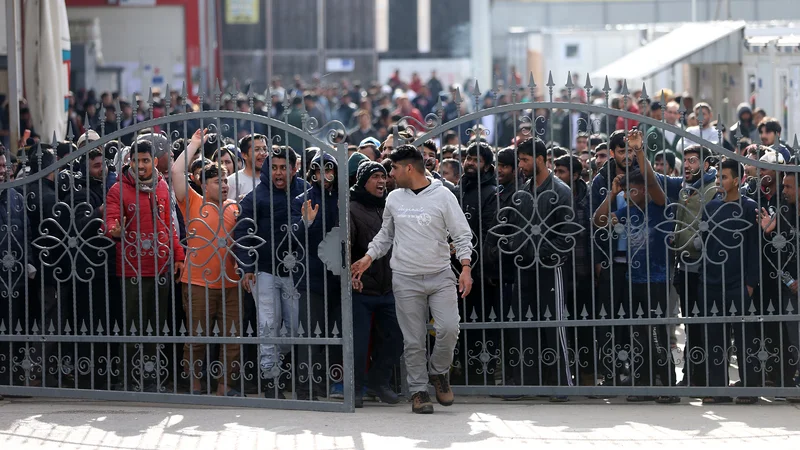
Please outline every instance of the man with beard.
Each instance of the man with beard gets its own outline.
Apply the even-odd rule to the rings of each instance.
[[[381,229],[369,245],[368,253],[352,265],[353,281],[359,280],[374,261],[384,256],[392,248],[391,266],[393,273],[392,285],[396,301],[398,321],[403,335],[405,360],[409,390],[412,394],[412,413],[429,414],[434,412],[428,392],[428,381],[434,386],[438,403],[444,406],[451,406],[454,400],[448,377],[459,332],[458,293],[465,299],[472,289],[471,267],[471,231],[455,197],[439,181],[426,177],[422,153],[413,145],[401,145],[389,155],[392,162],[392,173],[398,188],[387,197]],[[426,356],[427,328],[430,316],[434,319],[436,338],[428,363]],[[452,238],[456,256],[461,264],[461,271],[456,290],[456,280],[451,268],[451,248],[447,238]]]
[[[490,224],[494,221],[497,210],[495,196],[497,189],[497,182],[494,171],[494,155],[490,146],[484,142],[474,142],[468,147],[463,164],[463,175],[455,193],[460,202],[465,215],[475,236],[483,240]]]
[[[474,141],[467,149],[463,165],[464,172],[455,193],[472,232],[473,247],[482,248],[487,242],[487,233],[496,219],[497,207],[497,182],[494,171],[494,157],[491,147],[484,141]],[[486,281],[490,279],[498,279],[497,268],[477,260],[472,269],[474,284],[472,292],[461,305],[460,315],[473,321],[488,322],[490,313],[497,313],[498,292]],[[500,332],[495,329],[465,331],[463,345],[458,354],[464,358],[462,362],[466,371],[466,384],[487,384],[488,372],[485,362],[467,357],[469,352],[485,344],[487,352],[493,353],[500,348]]]
[[[500,253],[498,245],[493,245],[498,236],[514,234],[513,228],[504,228],[495,217],[492,226],[489,230],[483,254],[484,259],[483,263],[484,267],[497,267],[490,273],[494,276],[489,280],[489,285],[499,292],[499,300],[498,313],[507,310],[509,305],[513,304],[514,299],[513,295],[517,272],[512,255]],[[525,180],[518,174],[515,147],[511,146],[501,149],[497,154],[497,184],[496,199],[498,214],[508,214],[514,206],[512,202],[514,193],[525,184]],[[506,345],[504,349],[505,385],[516,385],[513,374],[515,369],[510,363],[516,356],[511,350],[512,346]],[[505,342],[509,342],[519,334],[517,330],[507,329],[502,332]],[[504,396],[506,400],[518,399],[522,396]],[[500,317],[505,317],[500,313]]]
[[[103,148],[91,148],[83,157],[74,164],[73,171],[65,170],[58,176],[59,194],[73,209],[75,221],[75,231],[79,232],[81,239],[88,244],[75,253],[75,281],[76,303],[74,323],[84,323],[89,330],[94,330],[100,323],[104,329],[112,329],[114,321],[121,321],[121,309],[117,302],[105,302],[109,292],[118,292],[119,287],[114,277],[114,265],[113,244],[108,238],[100,237],[105,213],[106,187],[105,175],[106,167]],[[80,357],[93,359],[96,367],[106,369],[110,368],[105,362],[117,353],[116,348],[112,348],[112,356],[106,353],[106,346],[87,343],[78,344]],[[107,377],[96,376],[95,388],[101,388],[106,386]],[[83,376],[79,382],[83,386],[92,387],[90,376]],[[108,279],[105,269],[107,263],[112,278]],[[89,145],[89,139],[82,139],[82,147]],[[105,315],[107,308],[109,313],[108,322]]]
[[[181,180],[173,184],[175,196],[186,222],[188,234],[187,246],[189,250],[181,278],[183,307],[186,315],[186,327],[191,335],[211,335],[211,330],[216,326],[221,328],[221,336],[228,337],[242,328],[239,319],[240,302],[238,286],[239,276],[236,272],[233,255],[229,252],[233,230],[239,210],[237,203],[227,198],[228,194],[227,175],[225,167],[218,163],[209,163],[202,168],[198,182],[201,189],[200,194],[190,187],[185,173],[186,161],[191,160],[202,145],[207,130],[197,130],[185,150],[172,165],[172,179]],[[240,346],[235,344],[227,344],[220,347],[220,355],[224,369],[224,374],[217,387],[217,395],[242,397],[241,392],[235,388],[237,380],[243,380],[235,364],[239,362]],[[191,381],[191,392],[195,395],[205,393],[201,383],[206,347],[203,343],[185,343],[183,355],[187,364],[182,364],[185,373]]]
[[[512,196],[513,212],[507,208],[501,210],[499,220],[501,233],[492,233],[488,244],[490,248],[498,247],[501,253],[513,255],[515,265],[514,270],[518,270],[518,281],[511,306],[512,315],[520,320],[526,317],[534,321],[564,320],[565,305],[563,295],[563,282],[561,268],[572,249],[577,226],[572,221],[575,215],[571,210],[572,194],[567,186],[547,169],[547,149],[543,141],[537,138],[529,138],[518,145],[519,166],[530,179]],[[568,386],[572,383],[569,371],[567,336],[563,326],[556,327],[526,328],[507,345],[518,348],[516,369],[512,376],[515,384]],[[567,401],[567,397],[558,395],[550,398],[556,402]],[[532,357],[526,357],[524,350],[529,348],[538,353]],[[545,361],[551,357],[553,365],[545,365]]]
[[[593,259],[597,297],[594,311],[589,311],[593,319],[599,319],[602,311],[612,318],[622,318],[617,315],[621,305],[628,305],[628,283],[626,277],[628,271],[627,242],[625,235],[616,233],[611,229],[598,228],[592,223],[592,237],[594,244]],[[625,130],[617,130],[609,136],[608,148],[611,156],[598,172],[591,184],[590,209],[592,216],[610,193],[613,180],[620,175],[626,175],[637,167],[632,152],[628,151]],[[608,326],[597,326],[596,331],[599,351],[607,350],[612,346],[627,346],[625,327],[619,326],[613,328],[614,339],[606,338],[613,330]],[[601,367],[605,381],[615,383],[626,370],[624,363],[603,357]],[[615,210],[624,206],[626,200],[620,195],[611,206]],[[601,151],[599,146],[596,152]]]
[[[256,134],[243,137],[240,141],[238,145],[245,163],[244,167],[237,172],[228,176],[228,185],[231,187],[228,192],[228,199],[239,201],[246,195],[251,192],[258,186],[261,181],[260,176],[263,164],[267,157],[269,152],[266,137],[259,134]]]
[[[520,174],[518,168],[515,147],[511,146],[502,149],[497,152],[497,194],[499,202],[498,210],[512,206],[511,199],[514,193],[524,184],[525,180]]]
[[[268,170],[260,172],[261,183],[240,202],[241,211],[232,235],[237,243],[233,249],[243,273],[243,288],[254,297],[258,336],[276,336],[284,326],[290,336],[297,329],[299,318],[299,297],[289,264],[303,253],[302,244],[292,240],[289,228],[292,215],[291,202],[309,188],[305,181],[292,175],[298,158],[291,147],[276,147],[268,161]],[[280,398],[282,394],[275,379],[280,372],[281,355],[287,353],[289,348],[271,344],[261,344],[259,348],[259,366],[261,375],[268,380],[263,387],[266,398]]]
[[[117,275],[122,279],[126,319],[125,330],[130,335],[139,335],[150,327],[157,336],[164,325],[158,322],[166,320],[170,286],[168,280],[170,270],[179,275],[183,267],[185,255],[176,229],[171,226],[170,190],[166,182],[157,171],[158,161],[153,156],[153,148],[150,142],[142,140],[135,142],[131,148],[130,163],[123,168],[119,181],[108,192],[107,203],[106,235],[117,242]],[[164,389],[165,379],[159,380],[161,385],[154,384],[157,380],[147,378],[141,363],[149,358],[162,368],[167,365],[165,354],[153,344],[142,344],[138,349],[132,344],[127,344],[128,367],[134,390],[159,391]]]
[[[754,293],[755,307],[759,313],[765,314],[769,304],[775,307],[782,304],[782,282],[779,269],[788,257],[780,244],[774,243],[777,231],[762,235],[761,268],[760,288]],[[760,167],[758,177],[748,181],[747,185],[743,188],[741,194],[750,198],[758,204],[758,210],[771,217],[776,217],[785,206],[782,197],[783,184],[781,179],[782,173],[771,168]],[[771,354],[779,354],[780,332],[780,324],[775,322],[765,322],[763,326],[763,333],[745,336],[745,339],[763,339],[765,349]],[[777,366],[779,361],[773,358],[765,360],[766,374],[766,380],[779,385],[781,372]],[[759,161],[774,165],[787,163],[781,153],[763,146],[759,149],[765,151]],[[759,127],[763,137],[768,119],[765,119]]]
[[[617,232],[626,236],[628,247],[628,260],[630,269],[624,281],[629,286],[631,298],[622,305],[618,313],[619,317],[655,317],[667,307],[668,259],[666,245],[667,232],[662,224],[665,220],[666,196],[646,156],[642,133],[635,129],[627,134],[626,145],[637,160],[638,167],[626,174],[615,176],[610,194],[596,211],[593,220],[597,227],[609,226],[622,230]],[[627,334],[611,335],[629,343],[631,358],[620,358],[617,363],[625,363],[625,369],[631,372],[625,383],[629,385],[650,386],[669,386],[672,382],[667,326],[633,325],[621,329]],[[648,396],[628,395],[627,402],[656,401],[666,403],[680,402],[678,397],[670,396],[654,397]],[[619,193],[624,193],[624,203],[618,207]]]
[[[787,163],[791,157],[790,151],[781,143],[780,136],[782,131],[782,127],[780,121],[771,117],[766,117],[758,124],[758,131],[762,145],[766,146],[779,153]]]
[[[681,309],[685,315],[695,309],[696,297],[700,284],[700,273],[702,258],[699,226],[704,209],[717,193],[716,179],[717,171],[711,164],[710,159],[712,155],[709,149],[698,145],[694,145],[685,149],[683,163],[684,177],[664,177],[665,189],[670,204],[666,215],[674,217],[675,228],[672,242],[670,248],[675,254],[677,269],[674,275],[674,285],[681,302]],[[687,342],[685,354],[684,377],[682,384],[689,386],[705,386],[705,370],[702,363],[692,356],[691,345],[704,346],[702,324],[687,324],[686,329]],[[671,316],[675,306],[668,306],[666,314]]]
[[[388,404],[397,404],[399,399],[389,386],[393,366],[399,359],[401,348],[400,344],[402,337],[398,324],[395,309],[395,300],[392,291],[392,274],[388,258],[383,258],[366,270],[360,279],[353,282],[353,310],[355,389],[355,408],[363,407],[362,389],[368,387],[377,394],[381,401]],[[385,207],[387,172],[380,163],[370,161],[359,165],[356,184],[351,188],[350,215],[351,221],[350,232],[351,254],[354,261],[366,256],[370,242],[381,229],[383,212]],[[366,371],[373,316],[375,329],[380,335],[376,337],[372,351],[373,357],[368,376]]]
[[[386,159],[380,163],[389,175],[387,177],[385,189],[387,194],[392,192],[396,188],[396,184],[394,179],[391,175],[391,160]]]
[[[586,183],[581,178],[582,167],[580,159],[575,156],[562,156],[554,161],[554,174],[572,190],[573,197],[572,206],[574,217],[574,222],[581,227],[580,233],[575,236],[575,245],[564,278],[564,283],[567,301],[567,309],[570,313],[570,317],[574,320],[580,319],[581,315],[593,309],[592,300],[592,283],[585,281],[591,279],[591,255],[589,199],[589,189]],[[576,372],[579,376],[578,380],[582,386],[595,386],[596,382],[594,375],[596,362],[594,356],[594,339],[592,327],[586,326],[578,326],[568,335],[576,339],[576,355],[584,361],[575,361]]]
[[[771,216],[767,211],[762,211],[760,215],[761,226],[765,234],[773,238],[766,245],[776,247],[771,243],[796,243],[799,236],[800,219],[798,215],[800,211],[800,191],[798,181],[798,173],[786,171],[783,177],[783,196],[786,203],[775,216]],[[796,244],[789,244],[773,249],[784,253],[781,259],[782,266],[777,266],[773,268],[780,273],[783,304],[777,309],[780,314],[789,314],[794,311],[798,311],[798,280],[800,276],[796,251]],[[776,385],[781,387],[793,386],[800,387],[794,373],[800,368],[798,353],[800,347],[800,340],[798,332],[798,321],[790,319],[782,322],[782,344],[783,376]],[[800,397],[787,397],[787,401],[794,403],[800,402]],[[767,251],[774,251],[769,246]],[[779,235],[782,239],[775,240]]]
[[[439,168],[438,151],[436,144],[431,138],[423,143],[422,150],[423,155],[425,164],[425,168],[429,171],[438,179],[442,178],[441,177],[438,172]]]
[[[333,324],[341,324],[341,300],[338,277],[328,272],[319,255],[319,247],[326,234],[339,224],[338,167],[336,159],[329,153],[319,153],[312,159],[306,178],[311,187],[294,198],[291,204],[294,240],[303,244],[305,252],[304,270],[294,270],[295,282],[300,293],[299,317],[304,330],[310,334],[316,329],[322,330],[321,337],[332,337]],[[317,368],[326,366],[325,345],[314,345],[309,347],[303,346],[294,352],[298,364],[297,399],[315,399],[320,395],[326,393],[325,372],[319,374]],[[340,355],[334,354],[332,349],[329,365],[339,364]],[[332,389],[330,394],[339,394]]]

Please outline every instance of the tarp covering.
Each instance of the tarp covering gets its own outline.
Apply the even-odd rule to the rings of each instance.
[[[44,142],[50,143],[54,132],[58,139],[63,139],[66,133],[67,115],[67,102],[69,90],[69,68],[71,46],[65,0],[26,0],[24,4],[24,78],[25,94],[36,131]],[[80,131],[74,130],[76,134]]]

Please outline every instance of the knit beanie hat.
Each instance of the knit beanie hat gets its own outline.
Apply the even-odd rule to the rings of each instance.
[[[375,173],[382,173],[387,176],[387,172],[382,164],[374,161],[365,161],[358,167],[356,179],[356,186],[364,188],[370,177]]]
[[[352,154],[348,160],[348,176],[355,176],[361,163],[370,159],[367,156],[361,153],[357,152]]]

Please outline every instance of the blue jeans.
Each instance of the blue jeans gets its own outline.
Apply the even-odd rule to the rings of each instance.
[[[296,289],[291,278],[277,277],[269,273],[259,272],[257,276],[255,298],[258,317],[258,336],[279,337],[285,334],[287,336],[293,336],[298,327],[299,317],[299,294]],[[260,344],[260,365],[263,371],[267,371],[267,377],[271,379],[270,373],[274,367],[280,363],[280,354],[288,352],[290,347],[282,348],[274,344]]]
[[[392,367],[399,362],[402,346],[402,335],[397,320],[394,295],[390,293],[382,296],[374,296],[364,295],[354,292],[352,296],[353,325],[354,329],[354,351],[355,385],[360,386],[384,386],[389,384]],[[366,371],[373,313],[375,321],[376,338],[373,342],[372,362],[368,375]]]

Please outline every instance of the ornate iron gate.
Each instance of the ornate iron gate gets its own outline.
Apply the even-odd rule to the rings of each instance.
[[[468,101],[457,90],[448,103],[439,102],[423,124],[408,116],[399,122],[413,134],[413,144],[421,147],[431,138],[440,146],[453,139],[455,147],[441,149],[440,155],[454,152],[463,169],[476,166],[478,173],[469,186],[452,187],[474,230],[473,293],[460,301],[462,331],[450,378],[456,392],[505,396],[546,395],[559,402],[569,395],[610,396],[620,394],[632,396],[631,400],[675,401],[674,396],[725,397],[796,396],[799,340],[796,290],[800,267],[796,254],[800,237],[796,198],[787,198],[781,180],[796,180],[800,166],[746,155],[723,147],[727,132],[721,118],[698,132],[683,125],[690,114],[682,104],[669,104],[666,97],[650,99],[643,85],[640,102],[661,101],[655,119],[627,110],[634,99],[625,83],[614,109],[607,79],[598,102],[555,101],[553,75],[549,76],[546,101],[534,101],[537,87],[532,77],[528,86],[482,94],[476,83]],[[613,163],[594,159],[590,149],[575,154],[589,163],[588,180],[579,158],[559,162],[573,182],[548,181],[546,168],[541,174],[544,184],[537,188],[537,145],[521,144],[530,137],[545,141],[547,168],[551,168],[560,141],[569,156],[574,146],[595,133],[604,133],[602,153]],[[723,159],[740,163],[748,172],[740,174],[743,195],[768,208],[778,228],[767,233],[745,202],[728,207],[714,197],[725,190],[716,184],[717,164]],[[659,151],[672,148],[679,164],[700,170],[671,178],[666,165],[654,175],[666,202],[656,206],[645,169],[630,161],[638,157],[623,136],[635,126],[643,133],[645,160],[670,159]],[[620,174],[627,182],[612,208],[595,215],[614,188],[612,181]],[[588,79],[581,89],[568,77],[565,98],[592,98],[593,87]],[[499,151],[488,162],[479,145],[469,152],[476,139],[507,149],[498,166]],[[715,117],[701,107],[697,118],[701,124],[710,124]],[[427,157],[428,169],[453,164]],[[680,120],[677,126],[667,123],[667,111]],[[477,111],[465,114],[464,102],[477,106]],[[623,137],[611,134],[622,120]],[[791,155],[800,153],[796,137]],[[773,150],[755,147],[756,155]],[[523,158],[520,146],[533,156]],[[491,169],[483,175],[480,168],[484,164]],[[445,115],[458,112],[444,124]],[[602,172],[624,166],[619,172]]]
[[[123,128],[120,114],[100,128],[100,138],[54,162],[53,144],[36,146],[18,158],[25,177],[0,183],[0,286],[0,395],[31,395],[348,411],[353,409],[352,323],[349,274],[347,162],[346,145],[333,142],[341,123],[320,126],[300,108],[290,120],[288,98],[283,122],[253,113],[212,110],[154,118]],[[524,95],[534,98],[536,85],[494,93],[487,102],[475,85],[474,104],[485,108],[465,115],[459,93],[420,123],[403,118],[416,146],[436,137],[441,145],[454,130],[459,163],[479,169],[482,159],[467,152],[472,136],[500,146],[515,139],[507,151],[491,152],[495,170],[473,184],[454,189],[474,230],[474,291],[460,302],[462,332],[450,380],[458,392],[503,395],[761,396],[797,395],[798,331],[796,280],[800,275],[800,222],[792,189],[800,166],[765,160],[752,159],[721,146],[724,125],[698,132],[627,111],[632,98],[625,87],[620,97],[622,109],[611,108],[611,90],[604,86],[601,105],[555,101],[552,78],[547,82],[548,101],[517,100]],[[174,147],[187,147],[195,130],[206,128],[217,136],[201,146],[205,157],[215,154],[227,165],[224,138],[264,134],[263,144],[248,146],[276,172],[293,171],[280,165],[287,144],[299,153],[299,169],[318,190],[295,195],[269,182],[260,187],[263,195],[237,198],[232,207],[217,203],[208,187],[213,174],[201,168],[194,203],[188,181],[176,191],[174,174],[184,178],[193,167],[187,162],[174,173],[171,157],[161,169],[174,177],[166,190],[147,181],[147,148],[161,164]],[[672,146],[684,165],[702,167],[686,185],[661,169],[655,176],[666,201],[651,208],[658,195],[635,164],[622,164],[639,154],[617,135],[603,139],[615,163],[626,166],[580,196],[555,179],[542,189],[532,189],[518,173],[538,179],[529,136],[579,143],[579,132],[611,131],[619,119],[626,133],[635,122],[644,133],[645,161],[655,160],[657,151]],[[723,217],[712,167],[723,157],[747,166],[743,193],[769,208],[770,218],[758,219],[741,202]],[[621,200],[595,215],[614,188],[612,181],[619,174],[627,181]],[[316,219],[303,220],[303,204],[310,199],[319,206]],[[599,161],[589,174],[593,183],[613,165]],[[343,403],[331,402],[337,382],[343,386]],[[233,208],[240,227],[231,230],[226,208]],[[671,343],[674,329],[682,330],[689,342]],[[186,231],[184,239],[175,239],[181,213]],[[317,146],[322,153],[315,166],[308,148]],[[214,396],[233,388],[247,397]],[[219,263],[216,276],[213,262],[231,259],[233,271]],[[254,277],[256,294],[248,298],[246,286]],[[583,178],[572,159],[565,169]],[[569,79],[566,88],[568,99],[578,90]],[[248,188],[235,176],[229,189]],[[189,266],[180,268],[181,252],[189,254]],[[661,100],[661,115],[675,107]],[[582,88],[589,98],[593,88],[589,82]],[[680,120],[690,114],[678,104]],[[133,145],[113,145],[118,140],[131,140]],[[706,150],[685,151],[695,143]],[[175,269],[187,272],[183,284]],[[120,184],[107,183],[112,172]],[[550,146],[546,160],[559,151]],[[289,125],[299,116],[301,127]]]
[[[8,173],[0,186],[2,206],[2,293],[0,321],[0,394],[148,401],[342,411],[353,410],[352,327],[347,237],[348,219],[348,199],[347,146],[332,141],[341,123],[321,125],[299,108],[291,113],[300,117],[302,127],[292,127],[288,99],[283,122],[260,114],[219,110],[220,94],[214,96],[215,110],[174,114],[150,119],[124,127],[119,103],[115,119],[100,126],[99,137],[76,151],[62,152],[58,142],[36,145],[18,157],[22,177],[11,181]],[[173,152],[186,151],[196,130],[207,129],[209,135],[196,152],[234,170],[229,189],[236,192],[233,202],[225,203],[224,173],[218,164],[194,166],[183,156],[180,167],[173,163]],[[253,135],[245,160],[264,167],[264,173],[283,171],[286,188],[274,185],[268,176],[260,189],[257,177],[248,177],[238,156],[236,140]],[[317,218],[302,219],[306,200],[318,206]],[[343,401],[332,400],[331,386],[338,383]],[[292,146],[298,155],[295,167],[284,146]],[[312,146],[320,151],[312,162]],[[11,167],[11,155],[5,154],[7,167]],[[244,195],[255,190],[268,195]]]

